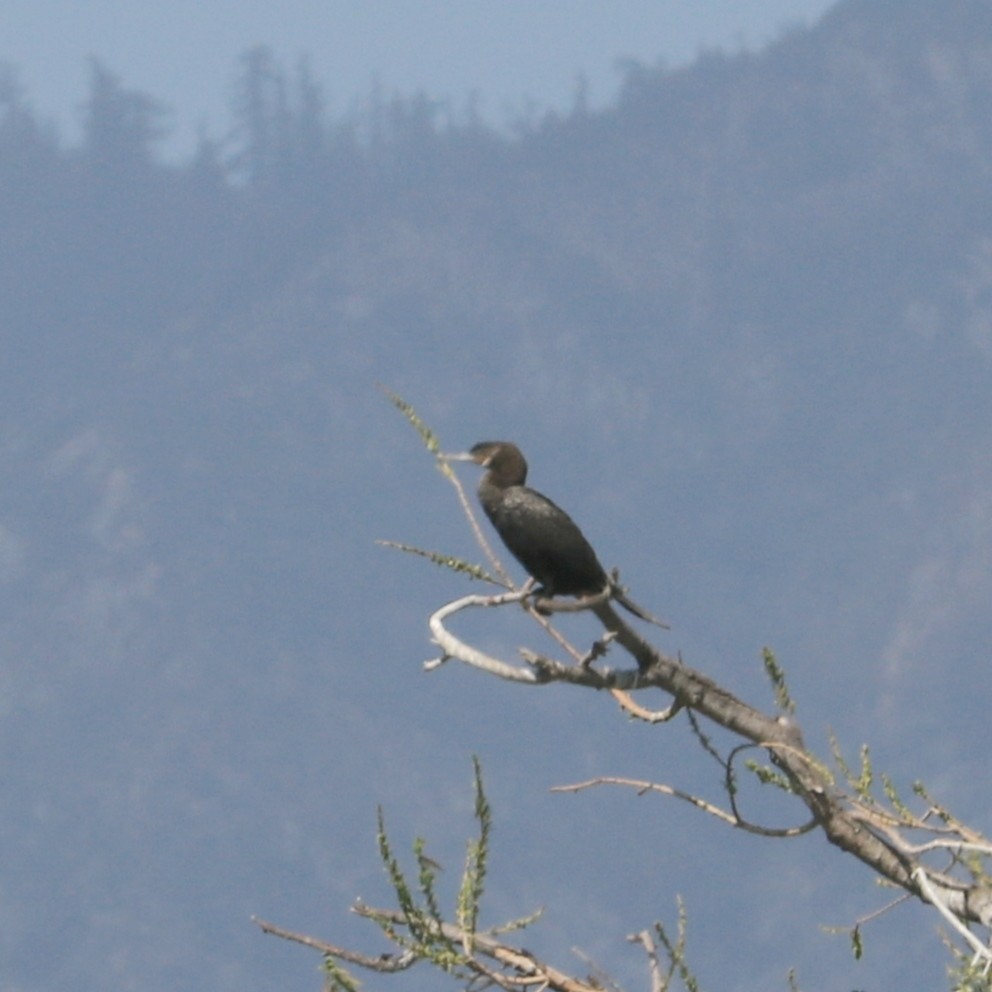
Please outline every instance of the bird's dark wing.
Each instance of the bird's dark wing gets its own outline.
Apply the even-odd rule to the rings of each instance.
[[[503,490],[497,503],[487,513],[505,545],[529,573],[544,586],[548,594],[590,594],[601,590],[607,585],[607,577],[593,549],[571,517],[548,498],[527,487],[517,486]]]

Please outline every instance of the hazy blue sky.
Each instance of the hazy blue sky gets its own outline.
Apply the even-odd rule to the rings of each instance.
[[[522,107],[529,96],[541,106],[568,106],[578,70],[587,72],[594,104],[612,97],[617,79],[615,60],[626,57],[677,64],[690,60],[701,47],[753,46],[774,37],[784,26],[811,22],[832,5],[831,0],[422,0],[207,0],[172,0],[168,4],[146,0],[4,0],[0,12],[0,61],[15,65],[36,109],[73,134],[86,84],[86,55],[97,55],[130,86],[141,89],[171,105],[178,137],[188,143],[200,124],[218,133],[224,123],[236,58],[254,44],[266,43],[288,62],[307,52],[338,110],[368,91],[373,76],[387,89],[410,93],[418,89],[460,101],[475,89],[483,96],[483,112],[497,123]]]

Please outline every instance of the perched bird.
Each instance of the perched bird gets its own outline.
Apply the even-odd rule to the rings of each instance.
[[[649,622],[666,626],[627,598],[623,590],[611,581],[588,541],[568,514],[548,498],[525,485],[528,467],[524,456],[515,444],[502,441],[486,441],[475,444],[467,453],[444,456],[449,460],[473,461],[486,469],[478,487],[478,497],[484,511],[507,548],[539,585],[538,595],[549,597],[557,595],[595,595],[609,588],[612,597],[634,615]]]

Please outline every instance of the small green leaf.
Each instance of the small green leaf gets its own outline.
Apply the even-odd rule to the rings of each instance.
[[[861,960],[864,951],[860,928],[857,924],[851,932],[852,949],[855,960]]]

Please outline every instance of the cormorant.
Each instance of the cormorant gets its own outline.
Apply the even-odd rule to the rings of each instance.
[[[484,511],[507,548],[539,585],[538,595],[549,597],[559,594],[580,596],[600,593],[609,588],[612,597],[633,614],[644,620],[664,625],[630,600],[608,576],[588,541],[568,514],[548,498],[525,485],[528,467],[524,456],[515,444],[502,441],[486,441],[475,444],[467,453],[444,456],[450,460],[473,461],[486,469],[478,487],[478,497]]]

